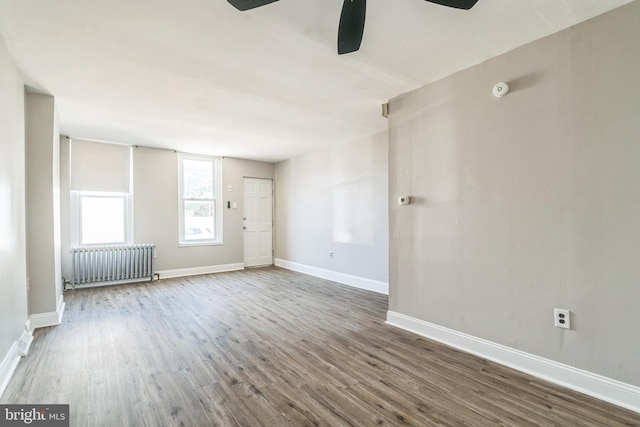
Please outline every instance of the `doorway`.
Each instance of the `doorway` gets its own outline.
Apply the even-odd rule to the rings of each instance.
[[[244,240],[244,263],[245,267],[254,267],[272,265],[273,261],[273,180],[269,179],[253,178],[245,177],[243,182],[244,194],[244,214],[243,218]]]

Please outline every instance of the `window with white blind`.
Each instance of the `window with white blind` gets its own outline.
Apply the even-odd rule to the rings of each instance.
[[[220,198],[221,194],[221,159],[214,157],[190,155],[180,153],[179,158],[179,244],[187,245],[222,244],[222,207]]]
[[[72,139],[70,146],[71,227],[72,246],[123,244],[133,243],[133,199],[131,179],[132,155],[132,148],[129,146]]]

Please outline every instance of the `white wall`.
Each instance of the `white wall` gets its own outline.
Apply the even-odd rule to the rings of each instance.
[[[389,132],[390,198],[406,193],[416,198],[410,206],[390,205],[390,310],[414,318],[630,384],[639,387],[640,323],[640,115],[640,2],[636,2],[513,51],[392,100]],[[558,329],[553,326],[553,308],[571,309],[573,330]],[[493,84],[503,80],[510,83],[512,92],[500,100],[490,95]]]
[[[333,147],[319,150],[276,164],[276,258],[284,261],[381,282],[388,283],[388,228],[387,133],[384,132]],[[331,250],[334,254],[333,260],[328,255]]]
[[[25,156],[24,87],[22,79],[0,38],[0,225],[0,385],[0,394],[4,383],[10,377],[12,364],[17,363],[17,358],[11,356],[10,351],[23,330],[28,317],[26,274],[25,200]]]
[[[29,315],[37,315],[56,312],[62,296],[60,248],[60,185],[59,136],[54,98],[48,95],[27,93],[26,101],[26,169],[27,191],[26,207],[27,211],[27,272],[29,283]]]

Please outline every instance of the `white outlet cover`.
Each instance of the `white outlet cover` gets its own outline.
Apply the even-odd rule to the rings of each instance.
[[[571,329],[571,317],[570,310],[564,309],[554,308],[554,325],[557,327],[567,329]]]

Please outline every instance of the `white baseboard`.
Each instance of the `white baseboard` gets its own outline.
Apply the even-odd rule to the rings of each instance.
[[[196,275],[216,273],[243,270],[244,268],[244,263],[235,263],[231,264],[217,265],[199,267],[157,271],[156,274],[158,274],[160,279],[175,278]]]
[[[34,314],[30,316],[28,321],[31,328],[40,328],[54,326],[61,324],[65,307],[64,299],[63,299],[62,294],[59,299],[57,308],[55,312],[50,312],[44,313]]]
[[[596,374],[495,343],[392,311],[388,311],[386,324],[391,325],[495,362],[551,382],[630,410],[640,413],[640,388]]]
[[[332,281],[358,288],[367,290],[387,295],[389,291],[388,283],[360,277],[307,265],[276,258],[275,263],[276,266],[310,275]]]
[[[18,345],[16,340],[12,345],[8,352],[0,364],[0,397],[2,396],[8,385],[18,364],[20,360],[21,356],[18,350]]]
[[[14,342],[0,365],[0,396],[1,398],[10,381],[21,358],[22,357],[27,355],[33,339],[33,328],[30,320],[25,321],[25,327],[19,340]]]

